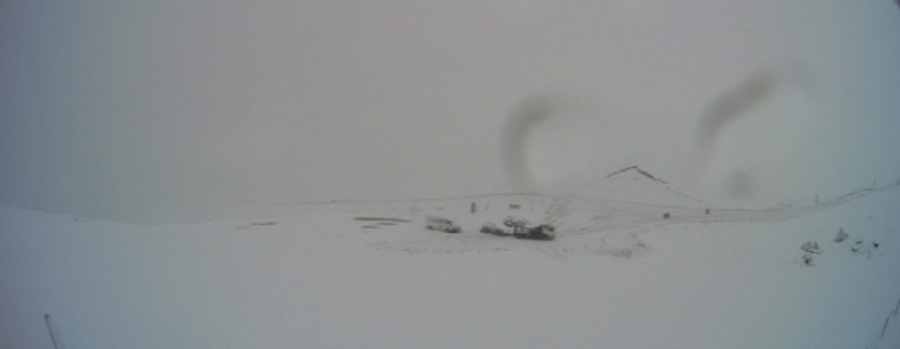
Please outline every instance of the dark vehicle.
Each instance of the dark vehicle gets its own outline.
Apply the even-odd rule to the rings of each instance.
[[[546,223],[542,223],[535,227],[529,228],[525,228],[512,234],[515,238],[523,239],[542,240],[547,241],[555,239],[555,227]]]
[[[555,240],[555,227],[547,223],[543,223],[531,228],[526,227],[527,221],[521,218],[509,216],[504,219],[503,225],[512,228],[512,233],[500,228],[493,223],[488,223],[483,226],[480,231],[484,233],[503,237],[512,236],[516,238],[546,241]]]

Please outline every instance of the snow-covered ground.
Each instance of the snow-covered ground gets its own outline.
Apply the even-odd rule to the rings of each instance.
[[[846,199],[800,207],[729,211],[718,207],[655,205],[574,196],[490,195],[445,199],[323,203],[292,206],[293,213],[255,219],[183,224],[134,225],[28,211],[7,206],[0,208],[0,280],[0,346],[7,348],[53,348],[48,323],[52,323],[59,348],[210,348],[214,347],[319,348],[474,348],[505,347],[528,348],[897,348],[900,344],[900,320],[896,313],[900,297],[900,237],[896,210],[900,205],[900,191],[893,185],[862,189]],[[557,225],[557,240],[548,242],[498,237],[477,232],[482,223],[499,221],[508,214],[535,221],[548,220]],[[456,220],[464,228],[462,234],[448,234],[424,229],[424,216],[437,215]],[[812,254],[800,249],[808,241],[820,248]],[[850,236],[845,242],[833,242],[840,230]],[[809,266],[802,256],[813,256]]]
[[[695,1],[641,0],[585,1],[188,1],[0,1],[0,348],[836,348],[900,348],[900,181],[900,113],[900,14],[893,0]],[[499,224],[509,215],[557,226],[555,241],[530,241],[479,233],[483,223]],[[424,229],[426,216],[449,217],[464,228],[460,235]]]

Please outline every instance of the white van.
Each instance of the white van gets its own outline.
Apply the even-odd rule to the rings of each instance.
[[[446,232],[449,233],[459,233],[461,230],[461,228],[453,223],[451,220],[444,218],[432,216],[428,216],[426,219],[426,228],[428,229]]]

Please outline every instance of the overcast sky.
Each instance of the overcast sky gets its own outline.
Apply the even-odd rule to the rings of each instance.
[[[0,1],[0,201],[32,209],[127,221],[218,219],[241,212],[228,211],[229,203],[245,201],[286,202],[339,199],[407,198],[461,195],[510,189],[502,146],[517,108],[544,97],[562,101],[544,122],[532,126],[523,148],[526,169],[539,185],[602,176],[628,165],[653,168],[682,186],[701,119],[713,103],[756,78],[772,93],[718,135],[705,176],[709,183],[695,194],[715,198],[721,186],[752,181],[758,190],[802,197],[856,188],[875,180],[890,181],[900,175],[896,153],[900,131],[900,12],[893,1],[543,1],[109,1]]]

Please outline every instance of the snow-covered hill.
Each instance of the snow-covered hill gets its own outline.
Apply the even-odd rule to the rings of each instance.
[[[801,0],[797,1],[374,1],[29,1],[0,2],[0,348],[781,348],[900,349],[900,196],[896,150],[900,148],[900,18],[894,1]],[[554,241],[531,241],[480,233],[484,223],[500,224],[508,216],[557,227]],[[450,218],[463,228],[459,235],[424,229],[427,216]]]
[[[55,339],[67,348],[351,347],[418,348],[496,347],[741,348],[897,348],[900,329],[895,313],[900,295],[900,239],[895,208],[900,206],[900,192],[886,188],[864,190],[850,201],[809,208],[787,208],[753,211],[646,205],[619,201],[517,194],[426,200],[321,203],[295,206],[293,214],[255,219],[188,224],[130,225],[0,207],[0,276],[0,347],[53,348],[48,323],[54,324]],[[534,221],[548,220],[558,225],[558,239],[550,242],[519,240],[478,233],[479,226],[512,214]],[[464,228],[462,234],[448,234],[424,229],[425,215],[440,215],[456,220]],[[814,241],[820,248],[807,264],[801,245]],[[840,230],[848,235],[846,242],[833,242]]]

